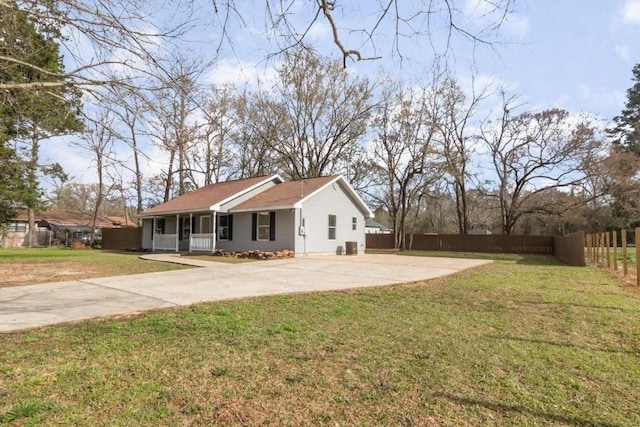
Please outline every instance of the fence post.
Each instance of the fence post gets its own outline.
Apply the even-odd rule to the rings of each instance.
[[[608,230],[605,235],[605,243],[606,249],[605,247],[606,253],[606,260],[607,268],[609,268],[611,267],[610,256],[610,234]]]
[[[640,233],[640,227],[636,227],[636,283],[639,287],[640,285]]]
[[[613,267],[614,271],[618,271],[617,254],[617,230],[613,230],[612,232],[613,242]]]
[[[627,231],[628,230],[625,229],[621,230],[622,247],[623,267],[623,275],[626,277],[628,273],[627,250]]]
[[[585,234],[585,239],[584,243],[586,256],[587,260],[589,257],[589,236],[586,232]]]

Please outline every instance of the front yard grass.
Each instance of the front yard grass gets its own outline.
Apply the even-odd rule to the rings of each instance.
[[[138,253],[119,253],[87,249],[55,248],[19,248],[17,249],[0,249],[0,288],[8,286],[75,280],[97,277],[114,276],[180,269],[185,267],[176,264],[141,260]]]
[[[640,321],[640,294],[622,286],[595,267],[574,267],[523,259],[495,263],[437,280],[364,290],[271,297],[201,304],[187,308],[156,311],[119,319],[86,322],[0,335],[0,424],[17,425],[387,425],[400,426],[519,425],[640,426]]]

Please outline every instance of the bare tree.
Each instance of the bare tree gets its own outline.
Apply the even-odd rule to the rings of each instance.
[[[156,61],[162,43],[170,43],[181,37],[193,22],[191,2],[173,2],[138,0],[61,0],[53,2],[41,0],[0,0],[0,14],[17,13],[27,20],[47,29],[55,41],[64,47],[67,59],[74,64],[73,69],[65,71],[53,71],[40,67],[35,60],[14,55],[12,51],[3,51],[0,55],[0,70],[17,66],[26,67],[45,76],[40,80],[27,81],[12,80],[0,82],[0,90],[14,89],[37,90],[67,87],[82,87],[86,89],[117,84],[128,86],[132,82],[121,78],[126,74],[160,74],[165,68]],[[162,14],[171,11],[174,20],[160,20]],[[153,63],[154,67],[143,65]]]
[[[235,98],[231,88],[227,87],[219,89],[213,88],[205,95],[205,115],[202,123],[197,126],[197,134],[195,138],[195,143],[192,147],[187,158],[188,172],[192,182],[204,181],[204,185],[215,183],[225,179],[232,175],[234,165],[233,152],[231,148],[231,135],[236,121],[232,114]]]
[[[282,52],[292,48],[296,48],[305,43],[312,26],[325,23],[330,28],[331,40],[342,57],[343,67],[349,61],[375,60],[381,57],[380,52],[391,53],[402,59],[409,43],[414,44],[424,40],[426,47],[430,47],[435,55],[447,55],[460,40],[477,45],[492,46],[497,31],[514,9],[515,0],[479,0],[474,9],[470,3],[454,0],[422,0],[414,2],[401,2],[397,0],[386,0],[378,2],[370,2],[365,6],[342,4],[338,1],[322,0],[310,0],[309,4],[314,6],[297,13],[292,12],[292,2],[267,3],[267,23]],[[469,15],[476,15],[480,30],[474,32]],[[231,3],[224,5],[240,14],[241,10]],[[437,34],[442,35],[442,40],[438,40]]]
[[[261,127],[259,106],[251,93],[243,92],[235,97],[232,107],[232,114],[234,122],[230,135],[234,161],[234,170],[231,176],[237,179],[267,175],[277,170],[275,156],[269,147],[268,141],[276,136],[269,134],[276,129]]]
[[[279,170],[292,179],[315,177],[335,173],[347,173],[346,164],[362,153],[360,141],[366,129],[373,107],[371,102],[372,88],[368,80],[351,76],[339,64],[325,63],[307,50],[301,50],[286,54],[286,61],[279,71],[279,80],[272,92],[261,92],[256,103],[256,129],[259,133],[259,138],[279,159]]]
[[[85,212],[92,209],[95,204],[96,184],[90,184],[70,183],[60,190],[60,194],[59,201],[57,206],[58,208],[73,211],[78,211]]]
[[[405,235],[407,231],[407,218],[411,209],[418,209],[421,201],[428,192],[429,186],[435,179],[433,137],[434,139],[435,126],[430,120],[431,115],[428,109],[428,101],[432,95],[427,88],[416,89],[398,88],[390,88],[386,93],[379,109],[379,114],[373,119],[373,161],[378,182],[379,194],[369,194],[387,211],[393,225],[395,248],[406,249]]]
[[[189,59],[181,55],[176,55],[171,62],[169,78],[159,80],[157,88],[152,90],[152,97],[147,98],[150,119],[147,124],[149,134],[158,146],[167,152],[168,156],[167,169],[165,173],[164,200],[169,200],[172,196],[172,188],[176,185],[177,195],[181,195],[198,186],[198,182],[188,181],[189,175],[187,160],[188,153],[197,137],[196,119],[202,112],[197,101],[199,92],[201,88],[197,82],[199,75],[203,70],[201,61]],[[174,174],[177,174],[177,184],[174,180]]]
[[[110,131],[115,138],[125,143],[131,150],[132,166],[128,161],[124,161],[120,152],[120,159],[112,159],[118,162],[121,168],[130,172],[133,176],[132,184],[135,194],[135,204],[137,214],[143,211],[143,178],[142,161],[149,156],[142,149],[142,140],[149,133],[145,128],[149,106],[146,96],[142,90],[125,87],[114,87],[105,96],[100,98],[99,102],[104,109],[108,109],[111,115],[113,127]],[[125,185],[120,185],[123,192]]]
[[[113,135],[110,130],[113,128],[113,119],[108,112],[101,114],[93,121],[89,124],[83,136],[83,144],[81,147],[93,154],[95,163],[95,168],[98,181],[96,190],[94,206],[92,210],[93,216],[90,240],[90,245],[93,246],[97,221],[102,204],[106,196],[110,191],[112,184],[107,189],[105,186],[106,169],[112,165],[110,161],[113,157],[112,147],[113,141]]]
[[[474,152],[473,143],[476,137],[471,129],[473,117],[477,110],[478,105],[486,96],[486,89],[482,89],[477,93],[473,92],[467,97],[455,80],[450,77],[434,81],[435,91],[430,110],[436,115],[432,120],[437,130],[441,153],[444,159],[446,174],[449,178],[455,199],[458,228],[459,234],[466,234],[470,227],[469,206],[467,194],[469,182],[473,174],[471,170],[472,156]]]
[[[41,0],[0,0],[0,14],[16,9],[27,19],[59,30],[56,41],[64,45],[68,55],[75,63],[73,69],[63,72],[48,72],[49,79],[25,83],[15,80],[0,83],[0,89],[23,89],[30,90],[63,86],[90,87],[118,84],[129,85],[131,81],[121,79],[122,74],[139,74],[170,75],[164,64],[157,61],[163,46],[178,44],[189,31],[203,31],[202,22],[218,34],[217,53],[225,43],[237,48],[231,26],[246,26],[246,17],[255,12],[255,4],[231,0],[216,0],[212,2],[185,1],[117,0],[60,0],[53,2]],[[308,40],[310,29],[317,24],[326,24],[331,32],[331,40],[346,65],[348,59],[359,61],[379,58],[381,47],[402,58],[405,44],[424,39],[436,55],[447,55],[455,46],[458,39],[477,45],[492,45],[497,31],[514,8],[515,0],[479,0],[475,15],[480,22],[470,22],[469,15],[475,13],[461,0],[423,0],[411,3],[389,0],[371,3],[366,6],[343,5],[327,0],[308,0],[309,7],[293,8],[292,1],[265,2],[265,39],[272,35],[280,52],[299,47]],[[46,72],[28,59],[14,56],[10,53],[0,55],[0,69],[18,64]],[[436,41],[434,34],[442,34],[443,42]]]
[[[492,194],[498,199],[500,207],[502,230],[506,234],[511,234],[517,222],[526,214],[549,211],[554,205],[538,203],[544,199],[537,197],[540,193],[553,189],[578,187],[583,185],[586,177],[585,168],[585,159],[589,159],[595,151],[600,149],[602,142],[596,136],[596,132],[588,121],[583,119],[576,123],[572,121],[566,111],[555,109],[546,110],[538,113],[525,113],[513,115],[516,99],[504,97],[501,117],[482,126],[481,137],[489,152],[497,179],[497,187]]]

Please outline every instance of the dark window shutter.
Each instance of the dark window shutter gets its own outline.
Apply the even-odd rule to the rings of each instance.
[[[232,240],[233,230],[233,215],[231,214],[227,216],[228,234],[228,240],[230,241]]]
[[[257,239],[257,213],[252,213],[252,217],[251,234],[251,239],[252,241],[256,241]]]
[[[196,232],[196,217],[191,216],[191,226],[190,233],[193,234]]]
[[[275,235],[276,230],[275,217],[276,213],[277,212],[273,211],[269,214],[270,237],[269,238],[270,241],[274,241],[276,240]]]

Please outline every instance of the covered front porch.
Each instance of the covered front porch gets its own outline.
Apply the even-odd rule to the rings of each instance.
[[[153,251],[196,252],[215,252],[216,233],[215,235],[216,211],[206,212],[177,214],[168,216],[155,216],[143,219],[143,248]]]

